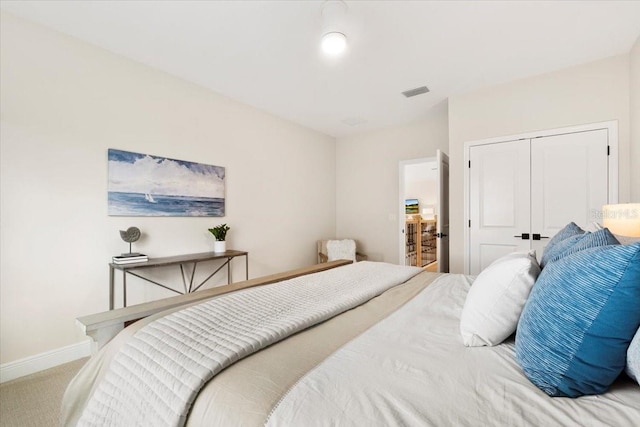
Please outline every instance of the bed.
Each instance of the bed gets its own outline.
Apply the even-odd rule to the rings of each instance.
[[[573,399],[550,397],[530,382],[516,361],[513,335],[500,345],[488,347],[465,347],[460,334],[460,316],[474,278],[464,275],[431,273],[408,267],[393,266],[411,278],[393,285],[351,308],[290,335],[230,364],[204,383],[192,403],[188,403],[188,413],[175,424],[191,426],[287,426],[364,425],[397,426],[490,425],[526,426],[553,425],[599,426],[603,425],[632,426],[640,423],[640,386],[624,374],[620,375],[606,393]],[[83,413],[113,364],[113,360],[139,331],[181,309],[174,309],[138,321],[124,330],[87,363],[70,384],[65,394],[62,410],[62,425],[81,425],[120,424],[115,417],[84,419]],[[367,276],[376,275],[381,263],[363,262],[309,275],[321,277],[320,283],[326,283],[344,272],[374,268]],[[261,288],[289,286],[286,281]],[[295,278],[296,287],[309,277]],[[142,421],[141,425],[156,425]]]

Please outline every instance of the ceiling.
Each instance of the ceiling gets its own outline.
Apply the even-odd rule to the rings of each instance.
[[[320,51],[322,1],[0,1],[0,8],[18,16],[37,22],[302,125],[336,137],[341,137],[411,122],[428,116],[433,107],[455,94],[628,52],[640,34],[640,1],[347,1],[346,27],[349,49],[341,58],[326,58]],[[424,85],[429,87],[430,93],[406,99],[400,92]]]

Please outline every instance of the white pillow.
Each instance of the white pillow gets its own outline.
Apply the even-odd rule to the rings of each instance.
[[[640,330],[639,328],[631,342],[627,352],[627,360],[625,372],[639,384],[640,384]]]
[[[354,240],[350,239],[345,239],[341,240],[327,240],[327,253],[328,261],[331,261],[343,259],[351,260],[355,262],[356,260],[356,244]]]
[[[536,259],[535,250],[527,253],[515,252],[502,257],[495,261],[480,273],[474,281],[466,298],[461,316],[460,329],[464,345],[469,347],[482,346],[491,346],[499,344],[512,334],[516,329],[520,315],[534,283],[540,272],[540,267]]]

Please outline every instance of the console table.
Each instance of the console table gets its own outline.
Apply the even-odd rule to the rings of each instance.
[[[114,310],[114,288],[115,270],[122,270],[123,290],[123,307],[127,307],[127,274],[134,276],[161,287],[179,294],[184,294],[195,292],[224,267],[227,266],[227,272],[228,284],[231,284],[231,274],[230,263],[232,259],[241,256],[245,256],[245,262],[246,280],[248,280],[248,252],[242,251],[228,250],[220,253],[210,252],[165,257],[151,258],[145,262],[125,264],[121,264],[109,263],[109,269],[110,273],[109,278],[109,310]],[[139,275],[137,270],[169,266],[179,265],[183,283],[184,291],[176,290],[169,286]],[[224,258],[225,262],[199,284],[194,286],[194,280],[197,263],[206,261],[215,260]],[[186,272],[185,264],[193,264],[190,274]]]

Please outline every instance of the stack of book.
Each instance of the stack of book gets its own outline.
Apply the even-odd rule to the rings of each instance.
[[[112,260],[114,264],[126,264],[144,262],[148,261],[148,256],[144,254],[138,253],[127,253],[129,254],[124,254],[117,256],[112,256]]]

